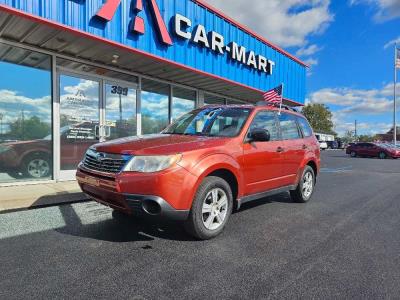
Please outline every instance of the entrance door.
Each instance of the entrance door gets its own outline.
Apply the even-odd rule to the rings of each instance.
[[[72,75],[60,74],[59,79],[60,113],[60,180],[69,180],[74,178],[75,171],[85,152],[92,145],[99,142],[100,138],[100,100],[101,82],[90,78]]]
[[[136,108],[137,85],[117,80],[111,80],[103,78],[98,78],[67,72],[62,72],[59,76],[60,118],[60,145],[59,149],[60,161],[60,171],[58,180],[73,180],[75,177],[75,172],[78,165],[87,150],[91,145],[113,139],[137,135]]]

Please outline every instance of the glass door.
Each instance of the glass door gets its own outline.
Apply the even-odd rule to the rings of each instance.
[[[99,142],[100,138],[100,116],[101,82],[97,80],[78,75],[60,74],[59,79],[60,118],[60,176],[60,180],[69,180],[74,179],[77,166],[82,159],[87,149],[92,145]]]
[[[137,88],[135,84],[128,83],[120,81],[105,81],[104,89],[105,101],[105,116],[104,129],[105,139],[109,140],[137,135],[137,127],[136,104]]]

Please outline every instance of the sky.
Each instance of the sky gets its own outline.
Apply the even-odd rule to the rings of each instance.
[[[396,40],[400,41],[400,0],[252,0],[253,5],[248,5],[248,0],[206,0],[211,4],[245,25],[259,33],[272,42],[300,58],[310,66],[308,71],[306,103],[323,103],[332,110],[336,133],[343,134],[348,130],[354,130],[354,120],[358,121],[358,133],[363,134],[373,134],[387,132],[393,125],[393,89],[394,67],[394,44]],[[400,96],[400,83],[397,89]]]

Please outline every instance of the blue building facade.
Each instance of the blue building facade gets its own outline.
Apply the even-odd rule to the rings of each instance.
[[[306,67],[302,62],[266,41],[217,11],[212,10],[208,5],[201,1],[189,0],[125,0],[119,1],[83,0],[0,0],[0,3],[22,11],[78,30],[130,48],[145,52],[163,59],[232,81],[262,91],[268,90],[284,83],[284,98],[304,104],[305,93]],[[224,49],[223,54],[210,48],[212,42],[211,31],[223,37],[225,46],[229,46],[233,42],[245,49],[246,57],[245,63],[241,63],[237,60],[231,59],[233,54],[228,52]],[[251,51],[256,55],[256,64],[259,54],[274,64],[272,74],[261,71],[252,64],[248,66],[247,61]],[[154,10],[158,10],[172,40],[170,45],[164,43],[160,37]],[[182,21],[181,26],[185,33],[191,33],[191,39],[183,38],[176,33],[175,19],[178,14],[190,20],[191,26],[187,26],[186,22]],[[209,48],[202,42],[197,43],[193,41],[198,26],[203,26],[209,42]],[[143,20],[144,33],[135,32],[133,26],[136,16]],[[111,5],[109,10],[110,20],[98,16],[99,11],[110,3],[115,5]]]

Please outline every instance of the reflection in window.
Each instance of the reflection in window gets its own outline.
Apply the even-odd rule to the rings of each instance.
[[[169,85],[160,83],[159,82],[143,79],[142,84],[141,104],[142,124],[142,134],[148,134],[159,133],[168,125],[169,107]]]
[[[284,140],[299,139],[301,136],[296,121],[296,117],[293,115],[285,113],[283,113],[279,116],[282,138]]]
[[[266,111],[262,111],[257,114],[252,123],[250,127],[250,131],[254,129],[264,129],[269,131],[270,135],[270,139],[271,141],[275,141],[279,140],[278,130],[276,124],[276,116],[274,112]]]
[[[61,166],[61,170],[74,170],[82,159],[87,149],[93,144],[98,142],[99,114],[99,82],[72,76],[60,75],[60,116]]]
[[[137,135],[136,122],[136,89],[130,87],[121,82],[120,83],[106,84],[106,125],[110,127],[110,135],[107,139],[111,140],[113,139]]]
[[[313,132],[307,120],[301,117],[298,117],[299,124],[302,130],[305,137],[309,137],[313,135]]]
[[[0,153],[0,182],[11,182],[19,180],[28,180],[51,179],[52,173],[52,161],[53,157],[52,148],[51,124],[52,116],[51,83],[51,61],[49,56],[0,43]]]
[[[173,88],[172,109],[172,117],[173,121],[177,120],[180,117],[188,112],[192,111],[195,107],[196,101],[196,92],[194,91],[176,87]]]
[[[213,104],[220,105],[224,105],[225,103],[225,99],[221,97],[216,96],[208,94],[205,94],[204,97],[204,105],[215,105]]]

